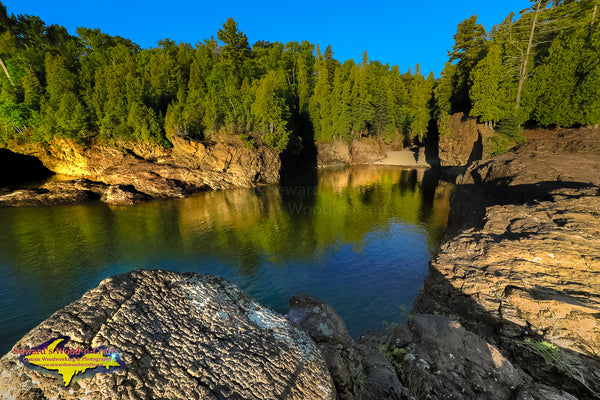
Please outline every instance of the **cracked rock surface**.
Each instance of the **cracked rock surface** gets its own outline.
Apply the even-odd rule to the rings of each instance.
[[[198,274],[140,270],[107,278],[81,298],[57,312],[26,335],[14,346],[20,349],[30,349],[58,336],[70,336],[67,348],[94,348],[102,345],[118,349],[125,365],[124,369],[78,380],[65,389],[59,379],[24,367],[12,351],[0,358],[0,398],[63,399],[336,399],[336,392],[324,361],[311,338],[282,316],[260,305],[234,285],[221,278]]]
[[[539,382],[559,388],[581,398],[600,398],[600,129],[580,129],[537,132],[529,138],[529,142],[510,152],[486,161],[474,162],[459,179],[452,198],[448,240],[430,266],[430,271],[413,310],[418,313],[438,313],[457,317],[464,326],[500,348],[512,363],[521,367]],[[527,342],[556,345],[555,355],[544,357]]]

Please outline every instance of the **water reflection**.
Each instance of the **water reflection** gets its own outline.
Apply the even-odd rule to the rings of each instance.
[[[398,305],[412,303],[427,271],[427,260],[439,244],[445,229],[452,186],[433,171],[407,170],[391,167],[356,167],[351,169],[318,172],[281,185],[203,193],[187,199],[152,202],[133,207],[113,207],[98,203],[65,207],[0,209],[0,352],[5,353],[15,341],[57,309],[76,299],[107,276],[143,267],[218,274],[235,282],[259,300],[281,312],[285,311],[289,297],[299,291],[322,297],[333,305],[347,322],[353,335],[367,329],[381,329],[381,321],[399,318]]]

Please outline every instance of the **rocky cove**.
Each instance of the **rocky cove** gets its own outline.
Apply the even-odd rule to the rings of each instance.
[[[4,193],[0,198],[0,204],[18,206],[73,204],[96,199],[115,205],[129,205],[156,198],[181,198],[200,191],[241,187],[278,182],[281,162],[277,152],[265,146],[245,146],[237,136],[219,136],[216,141],[199,141],[174,135],[171,139],[172,148],[137,142],[124,142],[111,145],[94,144],[85,146],[68,139],[54,139],[47,145],[31,143],[21,144],[13,142],[6,146],[7,150],[37,159],[49,170],[56,174],[75,179],[47,183],[41,187]]]
[[[225,398],[256,399],[279,398],[404,399],[597,399],[600,386],[599,351],[600,335],[597,280],[600,260],[600,133],[595,129],[530,132],[528,143],[502,156],[473,162],[459,178],[452,199],[450,221],[445,243],[433,261],[408,322],[385,335],[365,333],[357,341],[350,338],[343,322],[328,305],[313,297],[292,297],[286,319],[262,306],[220,278],[155,271],[140,271],[108,278],[74,303],[57,312],[15,344],[20,348],[31,348],[55,336],[68,335],[73,347],[118,346],[122,351],[126,369],[79,380],[70,388],[57,389],[56,378],[24,368],[10,352],[1,359],[0,397],[46,399],[60,394],[64,398]],[[254,171],[236,175],[241,183],[250,184],[269,179]],[[143,150],[129,150],[112,156],[135,164]],[[135,185],[135,195],[148,196],[158,191]],[[102,185],[122,185],[102,177]],[[198,189],[209,182],[198,178]],[[176,144],[166,158],[178,153]],[[222,178],[224,188],[234,179]],[[175,175],[152,184],[161,185]],[[185,187],[179,186],[178,195],[184,195]]]

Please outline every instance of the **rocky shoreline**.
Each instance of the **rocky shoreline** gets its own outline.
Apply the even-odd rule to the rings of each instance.
[[[600,397],[600,135],[597,129],[533,131],[527,143],[506,154],[471,164],[458,179],[452,199],[449,227],[444,245],[430,264],[430,270],[407,322],[386,334],[367,333],[352,341],[341,318],[327,304],[307,296],[293,297],[287,319],[257,304],[236,287],[219,278],[158,271],[136,271],[104,280],[100,285],[35,328],[15,345],[20,348],[31,348],[57,335],[68,335],[77,346],[119,346],[128,368],[76,382],[71,389],[57,389],[56,378],[25,368],[11,352],[0,359],[0,398],[50,399],[60,393],[61,398],[229,398],[250,399],[285,398],[312,399],[506,399],[559,400],[595,399]],[[73,183],[97,197],[115,188],[108,184],[82,180]],[[132,188],[116,187],[126,193],[134,193]]]
[[[187,197],[197,192],[279,183],[281,171],[306,167],[298,164],[302,162],[310,167],[325,168],[347,167],[351,165],[394,165],[412,168],[453,167],[452,176],[469,162],[489,157],[489,150],[485,144],[491,135],[490,130],[472,119],[457,113],[451,117],[452,133],[444,136],[424,147],[404,148],[402,143],[385,143],[372,140],[355,140],[348,142],[317,143],[315,155],[305,154],[310,160],[295,156],[287,156],[285,163],[277,152],[267,146],[256,136],[245,142],[237,135],[215,134],[207,140],[199,141],[188,137],[176,136],[169,137],[172,148],[146,143],[117,141],[113,143],[78,143],[73,140],[55,138],[47,144],[13,141],[0,146],[0,207],[37,206],[51,206],[81,203],[98,200],[111,205],[131,205],[154,199]],[[40,186],[23,188],[16,186],[20,176],[25,180],[37,176],[45,178],[53,173],[61,176],[61,181],[50,181]]]
[[[201,191],[226,189],[236,187],[250,187],[261,184],[278,182],[281,165],[280,155],[265,145],[247,146],[236,136],[216,136],[214,141],[199,141],[182,137],[171,137],[172,149],[155,145],[125,142],[112,146],[96,144],[85,146],[66,139],[55,139],[48,145],[10,143],[6,148],[12,152],[38,158],[51,172],[75,178],[74,179],[47,183],[40,187],[14,190],[5,189],[0,195],[0,206],[28,206],[72,204],[93,200],[98,200],[115,205],[132,205],[145,200],[165,198],[182,198]]]
[[[443,314],[459,321],[463,326],[497,347],[509,361],[523,370],[526,378],[581,399],[600,397],[600,229],[600,131],[592,129],[541,131],[531,134],[527,143],[510,152],[486,161],[475,162],[459,177],[452,197],[448,236],[438,255],[430,264],[430,271],[414,306],[414,312]]]

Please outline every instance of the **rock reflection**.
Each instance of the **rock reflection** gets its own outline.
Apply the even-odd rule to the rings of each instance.
[[[378,166],[319,172],[281,185],[203,193],[187,199],[158,201],[131,207],[112,207],[99,203],[49,208],[22,208],[0,209],[0,292],[0,342],[11,344],[21,330],[34,325],[53,311],[76,299],[106,276],[138,268],[163,268],[220,274],[235,281],[258,297],[281,296],[272,307],[284,304],[294,291],[307,288],[326,291],[326,283],[360,268],[360,274],[367,274],[371,265],[385,265],[390,271],[407,257],[417,257],[420,266],[437,247],[445,230],[449,207],[449,196],[453,186],[431,170],[409,170]],[[415,236],[425,242],[423,254],[413,255]],[[371,245],[378,250],[355,259],[346,249],[359,253]],[[366,280],[387,279],[374,273]],[[424,276],[414,281],[417,289]],[[396,235],[409,235],[405,240]],[[401,248],[407,242],[408,249]]]

